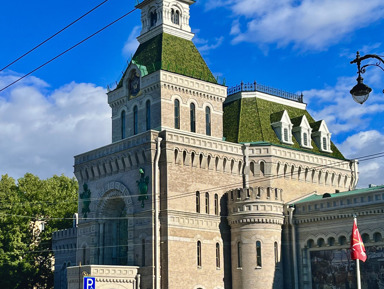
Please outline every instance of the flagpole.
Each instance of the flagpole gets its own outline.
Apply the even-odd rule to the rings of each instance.
[[[357,289],[361,289],[361,285],[360,270],[360,264],[359,259],[356,259],[356,267],[357,283]],[[356,224],[357,227],[357,218],[355,213],[354,216],[354,221]]]

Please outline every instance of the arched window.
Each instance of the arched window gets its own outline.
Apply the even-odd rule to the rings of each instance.
[[[201,242],[199,241],[197,241],[197,266],[200,267],[202,266],[202,259],[201,252],[202,254]]]
[[[150,130],[151,126],[151,104],[149,100],[147,100],[146,103],[146,130]]]
[[[174,102],[174,117],[175,127],[176,129],[180,129],[180,102],[177,98]]]
[[[262,262],[261,247],[261,243],[260,241],[256,241],[256,266],[258,267],[262,267]]]
[[[279,260],[278,253],[278,243],[276,242],[274,242],[274,250],[275,264],[277,264]]]
[[[122,111],[121,114],[121,137],[122,139],[126,138],[126,115],[125,111]]]
[[[172,23],[177,24],[175,25],[179,25],[179,19],[180,14],[178,10],[171,9],[171,19]]]
[[[199,213],[200,213],[200,193],[198,190],[196,193],[196,212]]]
[[[220,244],[218,243],[216,243],[216,268],[220,268]]]
[[[215,215],[219,215],[219,206],[218,195],[216,194],[215,193],[214,198],[215,214]]]
[[[205,195],[205,213],[208,214],[209,214],[209,195],[208,191]]]
[[[142,239],[142,255],[141,253],[142,257],[142,265],[144,268],[145,264],[145,257],[146,259],[145,252],[145,239]]]
[[[265,173],[265,163],[264,162],[260,162],[260,172],[263,177]]]
[[[150,13],[150,27],[154,27],[156,25],[157,21],[157,15],[156,11],[154,11]]]
[[[241,242],[238,242],[237,245],[237,254],[238,260],[237,260],[238,262],[237,267],[240,268],[242,267],[242,249]]]
[[[195,105],[196,104],[192,103],[190,105],[190,131],[192,132],[196,132],[196,127],[195,110]]]
[[[205,112],[206,110],[206,135],[211,135],[211,111],[209,107],[207,105]]]
[[[138,110],[137,106],[135,106],[133,112],[133,133],[135,136],[138,132]]]

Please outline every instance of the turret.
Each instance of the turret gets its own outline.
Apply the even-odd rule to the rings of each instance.
[[[264,187],[250,187],[252,188],[236,189],[228,192],[228,219],[231,231],[232,276],[233,288],[244,289],[256,289],[283,288],[282,267],[280,259],[281,255],[281,231],[284,218],[283,213],[283,207],[282,190],[278,188]]]

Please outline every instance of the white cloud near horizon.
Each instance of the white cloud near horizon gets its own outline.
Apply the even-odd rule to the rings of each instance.
[[[89,83],[78,83],[72,82],[52,91],[49,90],[49,86],[43,80],[33,77],[9,88],[0,94],[0,175],[7,174],[16,179],[29,172],[43,178],[47,178],[62,174],[73,177],[73,156],[110,143],[111,139],[110,109],[107,103],[106,90]],[[0,85],[17,76],[13,73],[0,73]]]
[[[340,39],[360,28],[366,27],[378,20],[384,18],[384,2],[381,0],[366,0],[362,6],[362,1],[354,0],[279,0],[275,1],[253,0],[208,0],[205,5],[206,10],[216,9],[219,7],[226,7],[232,11],[233,22],[230,34],[234,36],[232,43],[249,42],[264,44],[273,44],[279,47],[284,47],[290,45],[297,49],[304,50],[324,50],[333,44],[337,43]],[[366,18],[362,15],[370,15]]]

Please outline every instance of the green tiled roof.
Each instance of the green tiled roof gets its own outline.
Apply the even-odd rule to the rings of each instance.
[[[292,140],[294,145],[288,145],[281,143],[271,125],[272,123],[280,120],[285,109],[291,119],[299,118],[305,115],[309,123],[316,123],[308,111],[282,104],[273,102],[255,97],[256,98],[241,98],[224,105],[223,130],[224,135],[227,141],[238,143],[267,142],[273,144],[322,155],[334,157],[340,159],[344,159],[344,157],[332,142],[331,147],[332,153],[325,153],[320,151],[312,139],[312,144],[313,149],[302,148],[293,136]]]
[[[212,73],[206,64],[193,42],[185,39],[168,34],[162,33],[141,44],[134,55],[131,62],[135,64],[140,68],[142,76],[144,76],[159,70],[163,70],[214,83],[218,83],[217,82]],[[118,89],[123,84],[121,79],[117,87]]]
[[[329,194],[329,197],[327,198],[323,198],[323,195],[319,195],[315,194],[308,197],[300,200],[296,202],[293,203],[295,204],[299,204],[301,203],[315,201],[323,199],[334,198],[342,197],[346,196],[350,196],[363,193],[367,193],[372,192],[377,190],[379,191],[384,189],[384,185],[380,186],[375,186],[368,188],[359,189],[337,193]]]

